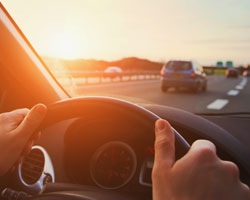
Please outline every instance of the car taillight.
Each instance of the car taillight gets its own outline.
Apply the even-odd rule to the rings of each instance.
[[[192,79],[196,78],[195,72],[193,70],[190,75],[190,76]]]
[[[160,76],[165,76],[165,69],[164,66],[161,70],[160,74],[162,75]]]

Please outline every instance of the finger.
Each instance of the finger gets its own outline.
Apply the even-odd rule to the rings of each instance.
[[[187,155],[195,155],[195,159],[199,162],[203,161],[207,161],[209,162],[214,161],[218,158],[216,154],[216,149],[215,145],[211,142],[207,140],[196,140],[192,145]]]
[[[171,168],[173,165],[175,161],[175,137],[171,127],[169,123],[165,120],[159,119],[161,120],[157,120],[155,124],[155,161],[154,161],[156,165],[162,163],[160,164],[164,164],[165,167],[167,167]]]
[[[214,152],[215,153],[216,153],[216,149],[215,145],[211,142],[207,140],[196,140],[192,145],[190,149],[190,151],[200,151],[202,149],[208,149]]]
[[[30,152],[34,143],[33,140],[30,140],[26,145],[21,155],[22,156],[27,156]]]
[[[28,114],[29,110],[28,108],[25,108],[21,109],[15,110],[9,113],[9,117],[15,124],[17,126],[21,123],[26,116]]]
[[[31,136],[36,130],[37,129],[44,118],[46,114],[47,110],[46,106],[42,104],[37,104],[31,109],[22,122],[16,130],[16,133],[22,133],[18,135],[20,135],[24,134],[28,136]]]
[[[240,183],[240,189],[242,194],[242,198],[240,199],[250,199],[250,190],[248,186],[249,185],[243,184],[245,183]]]
[[[34,140],[34,142],[40,139],[41,135],[41,132],[40,131],[38,132],[37,133],[33,135],[32,140]]]
[[[22,108],[20,109],[14,110],[8,113],[11,117],[20,116],[18,117],[23,118],[28,114],[29,110],[28,108]]]
[[[221,161],[222,167],[223,167],[223,171],[228,174],[232,179],[233,177],[233,179],[238,181],[240,178],[240,172],[238,166],[234,163],[230,161]]]
[[[9,171],[9,172],[13,173],[16,169],[19,164],[21,164],[22,160],[23,160],[24,156],[20,156],[17,160],[12,166]]]
[[[10,169],[10,172],[14,172],[19,164],[21,164],[22,160],[23,160],[24,156],[20,156],[18,159]]]
[[[20,124],[28,113],[29,111],[29,109],[25,108],[21,109],[20,109],[5,113],[2,113],[0,116],[1,116],[0,119],[2,123],[7,124],[16,125],[16,126]]]

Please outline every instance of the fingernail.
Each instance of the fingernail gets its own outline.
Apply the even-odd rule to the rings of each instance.
[[[33,143],[36,141],[40,139],[41,133],[42,132],[37,132],[39,133],[34,134],[32,138],[33,139]]]
[[[47,107],[45,105],[41,104],[37,104],[35,107],[35,110],[40,113],[43,114],[45,114],[47,110]]]
[[[164,129],[165,127],[165,122],[162,120],[158,120],[156,124],[157,129],[160,131]]]

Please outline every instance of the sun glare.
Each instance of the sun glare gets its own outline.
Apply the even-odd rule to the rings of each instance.
[[[67,59],[73,59],[77,57],[79,53],[80,52],[78,48],[76,39],[72,36],[74,35],[64,34],[61,34],[57,35],[53,43],[53,48],[55,56],[55,57]]]

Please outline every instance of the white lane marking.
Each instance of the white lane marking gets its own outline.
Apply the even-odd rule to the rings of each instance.
[[[241,90],[242,90],[247,83],[247,78],[243,77],[241,82],[234,88]]]
[[[229,100],[225,99],[217,99],[211,103],[208,105],[207,104],[207,109],[218,110],[222,109],[223,107],[229,103]]]
[[[239,91],[237,90],[230,90],[227,94],[230,96],[235,96],[239,94]]]
[[[247,82],[247,79],[244,77],[241,82],[240,85],[245,86]]]
[[[239,90],[242,90],[244,87],[240,85],[237,85],[235,88]]]

